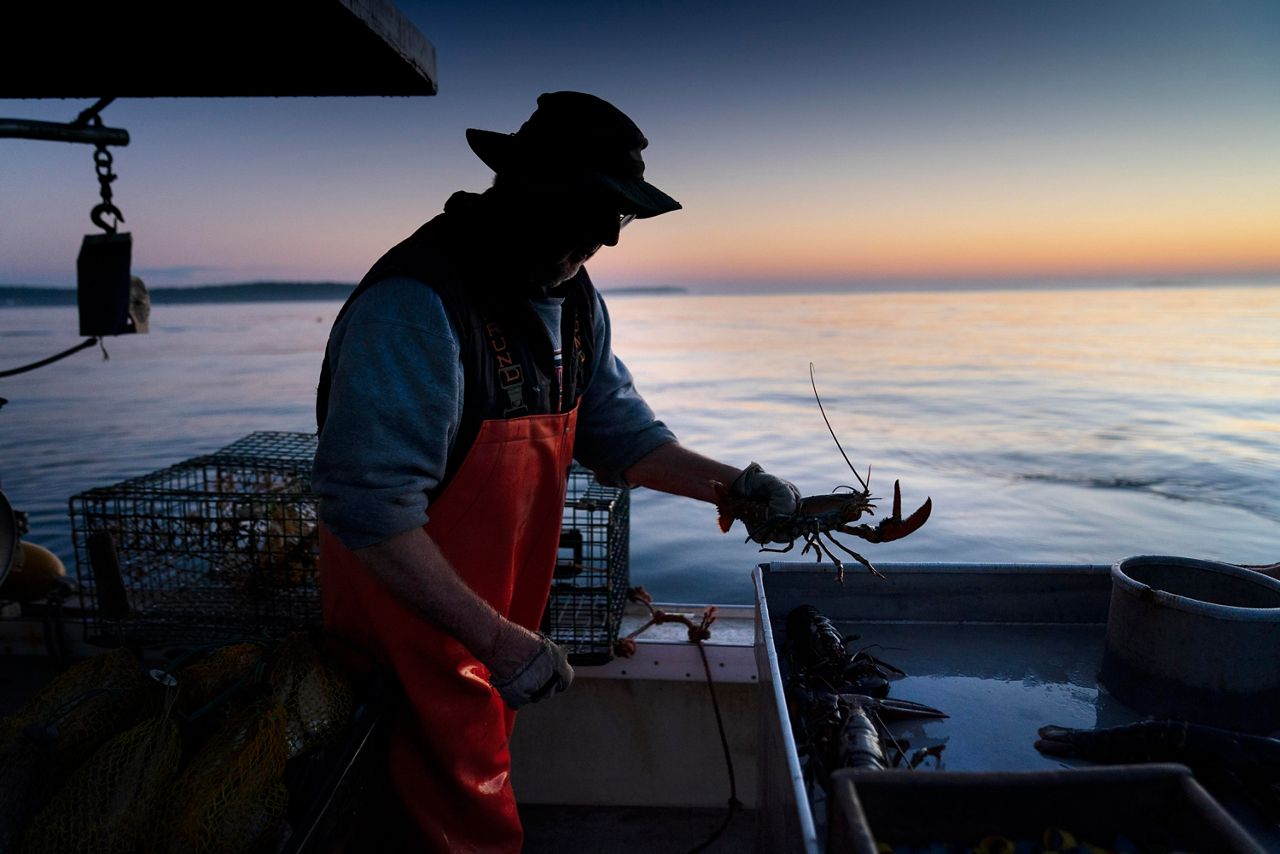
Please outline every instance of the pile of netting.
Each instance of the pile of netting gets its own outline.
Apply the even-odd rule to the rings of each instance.
[[[0,853],[177,851],[182,853],[278,851],[290,837],[286,775],[293,761],[307,761],[346,731],[356,704],[351,681],[312,636],[300,632],[275,645],[242,643],[190,651],[162,668],[149,669],[127,649],[108,651],[70,667],[20,711],[0,721]]]

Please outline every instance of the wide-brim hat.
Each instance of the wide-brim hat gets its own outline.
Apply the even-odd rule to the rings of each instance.
[[[640,153],[649,143],[631,119],[607,101],[586,93],[566,92],[545,93],[538,98],[536,110],[517,132],[510,134],[468,128],[466,139],[476,155],[499,175],[547,179],[569,186],[603,191],[617,200],[620,212],[646,218],[681,209],[680,203],[644,179],[644,163]]]

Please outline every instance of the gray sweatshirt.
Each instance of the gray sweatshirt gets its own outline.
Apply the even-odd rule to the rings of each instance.
[[[384,280],[357,299],[331,332],[328,348],[332,377],[328,411],[315,462],[313,486],[320,497],[320,518],[350,549],[362,548],[427,522],[427,493],[440,483],[457,436],[464,398],[459,341],[436,291],[413,279],[402,277]],[[578,414],[575,458],[594,471],[602,482],[624,486],[623,472],[654,449],[676,439],[635,389],[630,372],[611,350],[609,316],[600,298],[595,313],[595,359]],[[531,300],[557,349],[560,345],[560,296]]]

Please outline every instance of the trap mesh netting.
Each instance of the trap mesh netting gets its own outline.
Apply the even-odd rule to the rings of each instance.
[[[256,432],[213,454],[197,457],[144,476],[78,494],[70,500],[74,542],[87,639],[109,643],[174,644],[282,637],[294,629],[321,624],[321,609],[316,565],[318,552],[317,501],[310,482],[317,437],[310,433]],[[617,637],[629,579],[629,491],[601,485],[588,470],[575,464],[569,473],[559,554],[542,631],[566,648],[576,664],[602,663],[610,658]]]
[[[610,660],[617,639],[629,581],[629,494],[627,490],[599,484],[591,472],[575,463],[569,473],[558,556],[549,599],[542,626],[542,631],[565,648],[574,664],[599,664]]]
[[[320,623],[319,591],[315,572],[318,547],[316,499],[311,489],[311,470],[316,444],[315,435],[259,431],[213,454],[197,457],[147,475],[78,494],[69,501],[87,639],[111,642],[126,640],[137,643],[198,643],[246,637],[280,637],[292,628]]]

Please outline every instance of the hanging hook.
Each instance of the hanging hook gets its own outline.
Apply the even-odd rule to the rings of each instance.
[[[118,225],[125,221],[121,211],[113,203],[106,202],[96,205],[91,211],[90,218],[94,224],[109,234],[117,233]],[[116,223],[108,224],[104,219],[105,215],[115,217]]]

